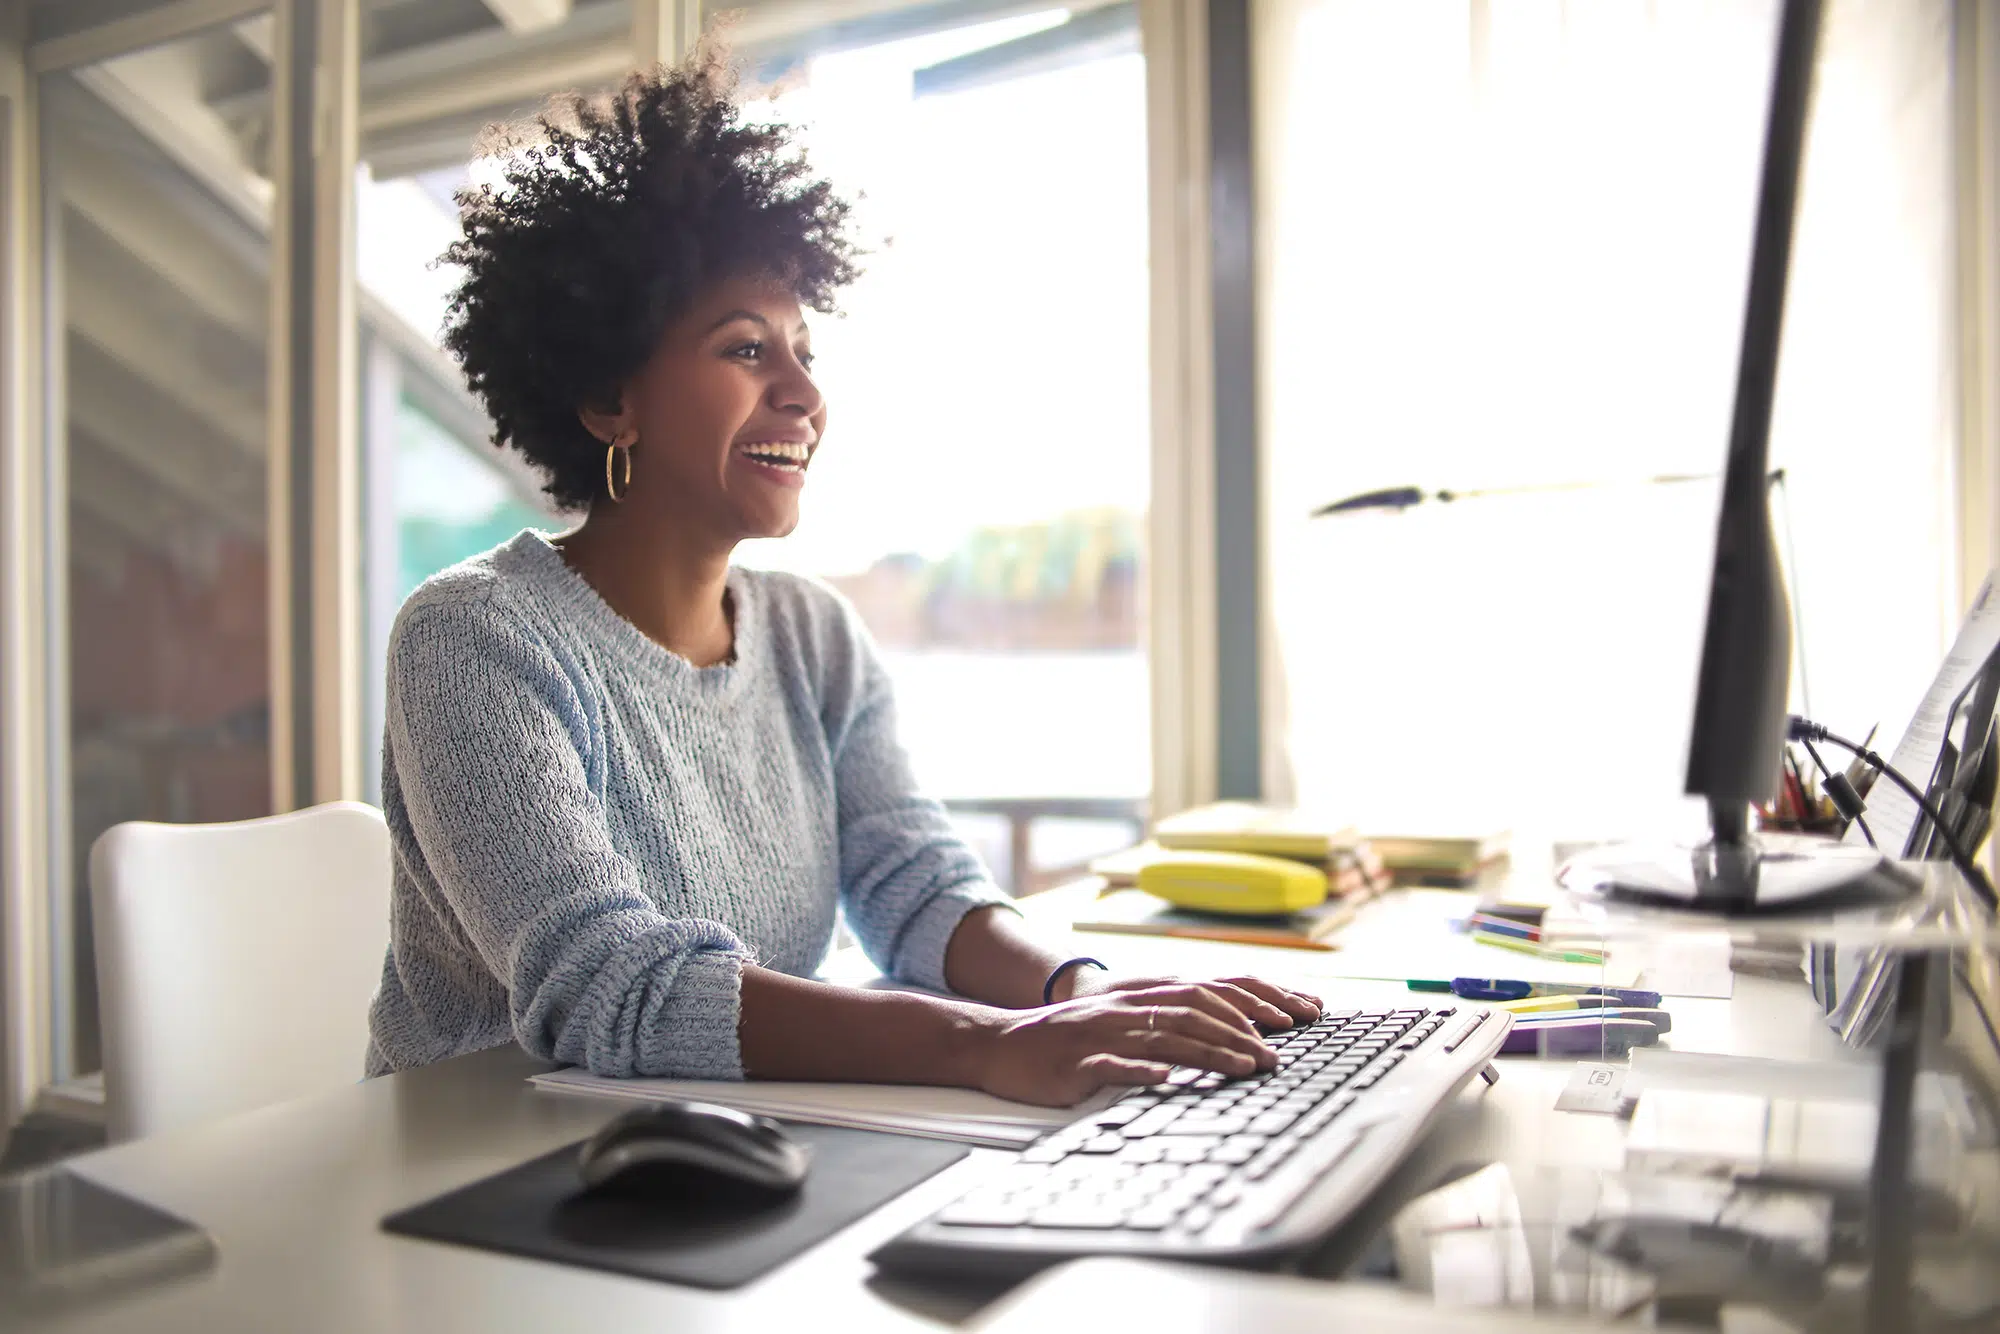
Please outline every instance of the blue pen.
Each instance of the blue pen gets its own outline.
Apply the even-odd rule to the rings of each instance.
[[[1481,914],[1475,914],[1462,923],[1465,930],[1488,933],[1536,943],[1541,942],[1541,931],[1538,927],[1506,920],[1486,917]]]
[[[1592,985],[1532,983],[1506,979],[1485,979],[1460,977],[1441,984],[1411,982],[1411,988],[1418,990],[1447,990],[1462,999],[1494,1001],[1574,995],[1610,995],[1622,1004],[1657,1009],[1663,997],[1656,991],[1612,988]]]

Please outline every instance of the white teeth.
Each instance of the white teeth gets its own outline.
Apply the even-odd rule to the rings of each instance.
[[[811,447],[804,442],[759,442],[740,446],[741,451],[761,461],[771,462],[784,461],[801,467],[805,464],[809,456]]]

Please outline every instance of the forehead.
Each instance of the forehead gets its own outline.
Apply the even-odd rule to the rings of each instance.
[[[715,283],[698,296],[689,314],[705,328],[735,311],[758,317],[781,331],[803,332],[806,328],[804,312],[795,294],[785,285],[770,279],[754,278],[729,278]]]

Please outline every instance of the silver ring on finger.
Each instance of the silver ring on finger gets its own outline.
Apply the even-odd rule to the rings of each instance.
[[[1149,1033],[1156,1030],[1156,1026],[1157,1016],[1159,1011],[1159,1007],[1148,1007],[1148,1019],[1147,1030]]]

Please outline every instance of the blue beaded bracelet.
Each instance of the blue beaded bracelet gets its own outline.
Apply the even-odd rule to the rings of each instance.
[[[1066,960],[1056,966],[1050,973],[1044,984],[1042,1004],[1046,1006],[1053,1004],[1053,988],[1057,981],[1067,970],[1080,965],[1089,965],[1108,972],[1108,966],[1098,959],[1087,956],[1078,956]]]

